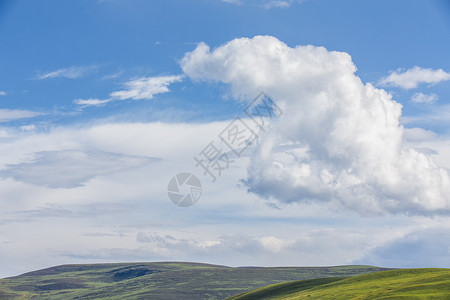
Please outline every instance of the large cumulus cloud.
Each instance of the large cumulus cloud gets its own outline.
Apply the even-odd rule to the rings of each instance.
[[[306,46],[290,47],[272,36],[257,36],[253,38],[239,38],[212,50],[204,43],[199,44],[195,50],[186,54],[181,63],[184,72],[193,80],[215,81],[230,84],[233,95],[236,99],[250,100],[262,90],[271,96],[285,113],[274,122],[271,130],[262,136],[260,144],[252,157],[246,181],[249,190],[264,197],[277,199],[281,202],[312,201],[329,201],[331,205],[339,205],[366,214],[390,212],[402,212],[420,214],[448,212],[450,208],[450,183],[448,170],[439,167],[434,163],[431,155],[407,146],[404,140],[404,129],[399,122],[402,107],[386,92],[362,81],[355,73],[356,67],[346,52],[327,51],[324,47]]]

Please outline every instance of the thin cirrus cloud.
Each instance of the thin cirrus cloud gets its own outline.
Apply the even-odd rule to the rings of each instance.
[[[442,105],[437,107],[433,107],[429,110],[421,114],[414,116],[403,117],[402,122],[411,126],[417,126],[427,124],[432,124],[434,125],[445,126],[446,129],[450,123],[450,104],[445,104],[447,105]]]
[[[8,94],[4,91],[0,91],[0,96],[5,96]]]
[[[265,3],[264,6],[266,9],[275,8],[285,8],[290,7],[293,1],[276,0],[272,0]]]
[[[124,84],[125,89],[111,93],[110,96],[114,99],[124,100],[129,99],[137,100],[148,99],[152,99],[154,95],[169,92],[168,86],[172,83],[182,81],[182,76],[177,75],[175,76],[144,77],[129,81]]]
[[[83,186],[85,182],[95,177],[144,166],[159,160],[152,157],[134,156],[101,151],[63,150],[61,151],[44,151],[36,153],[34,158],[29,162],[7,165],[4,169],[0,171],[0,176],[4,178],[11,178],[17,181],[39,185],[46,186],[50,188],[73,188]]]
[[[76,99],[75,98],[74,103],[83,107],[94,106],[103,106],[111,101],[111,99],[105,99],[105,100],[89,98],[90,99]]]
[[[0,109],[0,123],[13,121],[16,120],[21,119],[32,118],[37,116],[44,115],[44,113],[26,110],[5,109]]]
[[[241,5],[243,4],[241,0],[222,0],[222,2],[224,2],[228,3]]]
[[[77,99],[73,102],[83,107],[92,106],[102,106],[114,100],[126,100],[130,99],[135,100],[139,100],[152,99],[155,95],[170,92],[169,85],[173,83],[182,81],[183,76],[179,75],[175,75],[171,76],[145,77],[134,79],[124,83],[124,89],[119,91],[111,92],[110,98],[101,100],[102,99]]]
[[[441,69],[434,70],[430,68],[421,68],[417,66],[407,70],[399,69],[395,71],[391,72],[389,76],[383,78],[377,83],[381,86],[386,87],[399,87],[405,89],[405,90],[417,88],[419,84],[424,83],[432,84],[436,84],[440,82],[450,80],[450,73],[446,72]]]
[[[415,103],[427,103],[427,104],[436,102],[438,100],[438,96],[435,94],[426,94],[422,93],[418,92],[420,93],[416,93],[412,96],[411,101]]]
[[[222,0],[222,2],[223,2],[240,5],[255,5],[260,6],[266,9],[277,8],[287,8],[291,6],[291,5],[295,3],[300,3],[304,1],[300,0],[268,0],[264,1],[256,0]]]
[[[270,131],[261,137],[260,144],[251,158],[245,183],[248,190],[264,198],[277,200],[282,203],[309,202],[330,203],[331,207],[341,207],[367,215],[390,213],[403,213],[422,214],[450,212],[450,176],[448,170],[439,167],[434,163],[432,155],[418,151],[404,142],[404,128],[400,125],[401,105],[393,100],[390,94],[368,83],[364,84],[355,74],[356,67],[347,53],[327,50],[323,47],[307,46],[290,47],[272,36],[257,36],[253,38],[235,39],[213,50],[201,42],[194,51],[186,54],[181,63],[182,69],[192,79],[228,83],[235,97],[249,100],[263,90],[276,101],[285,113],[273,125]],[[296,149],[280,150],[279,145],[296,145]]]
[[[98,66],[72,66],[67,68],[63,68],[53,71],[41,74],[42,75],[37,76],[37,79],[43,80],[41,79],[56,78],[61,78],[74,79],[81,78],[91,73],[96,71],[98,68]]]

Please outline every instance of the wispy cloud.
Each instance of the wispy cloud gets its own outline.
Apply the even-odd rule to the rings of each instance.
[[[276,0],[272,0],[265,3],[264,6],[266,9],[275,8],[285,8],[289,7],[292,3],[292,1]]]
[[[0,96],[5,96],[8,94],[6,92],[2,91],[0,91]]]
[[[144,77],[134,79],[124,83],[125,89],[110,93],[109,98],[105,99],[77,99],[73,102],[83,107],[94,106],[102,106],[114,100],[129,100],[127,99],[137,100],[152,99],[155,95],[169,92],[169,84],[182,81],[183,77],[182,75],[176,75],[172,76]]]
[[[223,2],[240,5],[253,5],[262,7],[266,9],[277,8],[287,8],[291,6],[291,5],[295,3],[300,3],[304,1],[302,0],[267,0],[263,1],[259,0],[222,0],[222,2]]]
[[[74,103],[79,105],[83,107],[94,106],[102,106],[106,104],[112,100],[110,99],[104,99],[104,100],[89,98],[91,99],[78,99],[74,100]]]
[[[37,79],[60,78],[62,78],[75,79],[83,77],[91,73],[96,71],[98,68],[98,66],[92,65],[90,66],[74,66],[67,68],[63,68],[53,71],[42,74],[38,76],[37,75]]]
[[[28,125],[19,126],[21,127],[19,128],[23,131],[32,131],[37,129],[36,125],[32,124]]]
[[[402,118],[402,122],[409,125],[414,124],[416,125],[421,124],[421,125],[426,124],[435,124],[446,125],[450,124],[450,105],[442,105],[432,108],[426,112],[420,115],[412,116],[406,116]]]
[[[435,70],[428,68],[421,68],[416,66],[410,69],[406,70],[399,69],[395,71],[391,72],[389,76],[383,78],[377,83],[381,86],[390,87],[399,87],[405,89],[410,89],[417,88],[418,85],[422,83],[435,84],[444,81],[450,80],[450,74],[441,69]]]
[[[222,2],[224,2],[228,3],[241,5],[242,3],[242,1],[240,0],[222,0]]]
[[[148,99],[152,99],[154,95],[169,92],[169,85],[174,82],[178,82],[182,80],[182,76],[177,75],[175,76],[146,77],[139,78],[129,81],[124,84],[125,88],[124,90],[114,92],[110,94],[111,97],[116,99],[123,100],[130,99],[137,100]]]
[[[7,122],[19,119],[31,118],[36,116],[43,115],[45,115],[42,113],[33,111],[25,110],[4,109],[0,109],[0,122]]]
[[[420,93],[416,93],[412,96],[411,101],[417,103],[433,103],[437,101],[438,97],[436,94],[426,94],[422,93],[418,92]]]
[[[115,79],[122,75],[125,72],[122,70],[109,74],[105,75],[100,79],[105,80]]]
[[[0,172],[0,176],[4,178],[10,177],[17,181],[46,186],[50,188],[72,188],[81,186],[88,180],[98,176],[126,170],[143,166],[159,160],[151,157],[135,156],[99,151],[62,150],[64,151],[44,151],[37,153],[35,158],[30,162],[8,165],[5,169]]]

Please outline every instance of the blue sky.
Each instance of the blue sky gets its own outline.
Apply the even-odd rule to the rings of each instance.
[[[415,267],[416,256],[442,257],[428,261],[430,266],[450,267],[450,252],[433,253],[434,249],[450,249],[438,235],[450,228],[448,217],[450,207],[448,173],[450,166],[450,59],[450,6],[446,1],[276,0],[159,0],[49,1],[3,1],[0,5],[0,209],[0,276],[5,276],[60,263],[147,260],[184,260],[237,265],[332,265],[352,263]],[[262,137],[261,142],[236,160],[218,181],[211,184],[192,159],[211,141],[216,138],[259,92],[266,92],[285,112]],[[177,208],[166,198],[167,181],[183,170],[199,175],[204,187],[202,198],[191,208]],[[440,247],[422,247],[434,241]],[[397,265],[388,256],[398,257]],[[402,245],[417,245],[411,249]]]
[[[450,10],[444,1],[383,2],[341,1],[306,1],[302,3],[294,3],[287,9],[277,8],[267,9],[258,1],[243,1],[241,5],[212,0],[208,1],[132,1],[105,1],[101,2],[81,1],[66,3],[48,1],[41,3],[23,1],[3,3],[1,31],[4,47],[0,50],[3,69],[9,71],[1,74],[2,90],[9,95],[3,102],[5,108],[18,109],[32,109],[47,113],[51,111],[73,112],[77,107],[72,100],[82,98],[104,98],[128,79],[143,76],[175,75],[180,73],[179,60],[201,40],[214,48],[236,37],[251,37],[257,35],[272,35],[291,46],[310,44],[349,53],[358,68],[358,74],[364,81],[375,82],[392,70],[421,66],[434,69],[449,69],[449,61],[444,59],[450,48],[448,38],[450,31],[449,18]],[[225,108],[231,115],[237,112],[226,102],[217,102],[218,94],[208,86],[195,89],[187,82],[173,88],[173,95],[159,97],[170,97],[171,105],[162,100],[157,103],[142,103],[124,104],[115,109],[132,111],[137,105],[139,110],[168,109],[175,107],[196,111],[199,103],[219,117],[224,111],[213,107]],[[82,68],[75,79],[59,78],[37,79],[40,75],[65,68]],[[414,114],[424,108],[408,105],[410,94],[395,90],[398,94],[395,99],[405,105],[405,111]],[[109,107],[72,118],[57,118],[58,122],[82,119],[87,115],[115,115],[114,108]],[[446,95],[450,91],[447,84],[433,87],[432,92]]]

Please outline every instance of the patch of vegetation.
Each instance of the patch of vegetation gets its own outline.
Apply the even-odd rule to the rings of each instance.
[[[114,281],[120,281],[138,277],[146,275],[156,273],[161,271],[157,270],[153,270],[149,268],[143,267],[135,267],[131,266],[133,267],[127,267],[116,270],[110,272],[112,277]]]
[[[311,280],[290,282],[268,286],[245,293],[229,298],[233,300],[270,299],[284,299],[288,300],[301,299],[406,299],[450,299],[450,269],[401,269],[368,274],[345,279],[340,278],[332,279],[328,282],[319,280]]]

